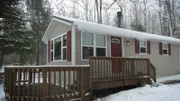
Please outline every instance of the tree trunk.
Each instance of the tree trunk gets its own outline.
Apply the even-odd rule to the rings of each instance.
[[[0,55],[0,70],[2,67],[5,55]]]
[[[162,11],[160,9],[159,14],[160,27],[160,33],[162,36]],[[161,0],[159,0],[159,8],[162,9],[162,7]]]
[[[24,53],[19,54],[20,56],[19,57],[19,61],[20,65],[24,65],[23,56],[24,58]]]
[[[100,16],[99,21],[100,19],[99,23],[102,24],[102,0],[100,0],[100,9],[99,12],[100,10],[99,18]]]
[[[39,46],[39,41],[38,41],[37,45],[38,43],[37,48],[36,61],[36,65],[39,65],[39,48],[40,44]]]
[[[100,19],[99,18],[99,11],[98,0],[95,0],[96,7],[97,13],[97,21],[99,24]]]

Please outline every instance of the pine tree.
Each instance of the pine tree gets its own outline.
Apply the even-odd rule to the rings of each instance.
[[[31,30],[33,34],[34,43],[35,43],[33,47],[37,50],[35,50],[36,54],[35,53],[36,57],[36,65],[43,64],[47,63],[45,62],[46,54],[45,55],[46,51],[46,47],[45,45],[41,40],[45,31],[50,19],[51,14],[51,10],[48,0],[27,0],[26,3],[28,10],[29,16],[30,26],[32,30]]]
[[[0,9],[0,20],[1,18],[0,31],[0,67],[1,67],[4,57],[6,54],[19,53],[19,54],[23,52],[31,52],[32,42],[32,38],[30,34],[29,33],[28,29],[26,27],[26,23],[25,16],[23,12],[24,12],[19,6],[21,2],[20,0],[1,0]]]
[[[131,25],[132,29],[137,31],[146,32],[146,28],[141,24],[136,23],[132,23]]]

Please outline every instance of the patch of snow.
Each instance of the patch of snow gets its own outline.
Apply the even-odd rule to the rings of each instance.
[[[3,89],[3,85],[0,85],[0,101],[6,101],[5,96],[5,94]]]
[[[180,92],[180,84],[173,84],[169,85],[157,84],[157,86],[147,85],[144,86],[146,87],[141,87],[129,90],[118,92],[120,93],[113,94],[106,97],[97,99],[96,101],[180,101],[179,90]],[[160,78],[156,81],[161,82],[162,82],[170,80],[180,80],[180,74],[179,74],[177,75],[176,75]]]
[[[179,93],[180,89],[180,84],[176,84],[178,85],[170,85],[172,86],[166,85],[161,85],[158,87],[153,87],[149,85],[147,85],[144,87],[142,87],[130,90],[124,91],[122,91],[116,94],[111,95],[107,97],[96,100],[99,101],[121,101],[119,100],[124,101],[179,101],[180,99]]]
[[[4,67],[3,65],[0,69],[0,72],[4,72]]]
[[[180,74],[176,75],[174,75],[160,78],[157,79],[158,82],[163,82],[171,80],[180,80]]]
[[[91,93],[85,93],[85,96],[87,96]]]

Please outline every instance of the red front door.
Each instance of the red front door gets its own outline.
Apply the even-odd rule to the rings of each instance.
[[[114,57],[122,57],[122,53],[121,42],[121,37],[119,37],[111,36],[111,56]],[[112,72],[114,73],[118,73],[122,72],[122,68],[120,59],[116,58],[118,59],[113,59],[112,62]]]
[[[122,56],[121,45],[121,37],[119,37],[111,36],[111,56],[114,57],[121,57]]]

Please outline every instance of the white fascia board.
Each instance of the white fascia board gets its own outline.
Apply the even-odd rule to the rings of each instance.
[[[51,28],[52,30],[52,23],[54,23],[52,19],[51,20],[42,38],[42,40],[46,45],[48,42],[48,35],[47,35],[50,31]]]
[[[52,19],[58,22],[62,23],[66,25],[72,26],[72,22],[70,22],[56,18],[54,18]]]

